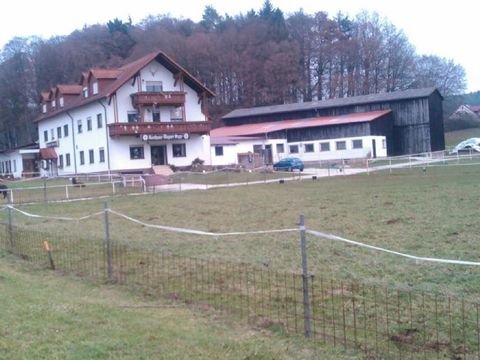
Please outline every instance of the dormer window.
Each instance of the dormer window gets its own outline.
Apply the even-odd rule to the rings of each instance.
[[[59,102],[60,107],[63,108],[64,106],[64,97],[62,97],[64,96],[60,97]]]
[[[163,83],[160,81],[147,81],[146,84],[146,91],[149,92],[162,92],[163,90]]]
[[[83,98],[88,98],[89,95],[88,91],[88,87],[84,87],[82,91]]]
[[[56,100],[52,100],[51,105],[52,105],[52,109],[55,109],[56,107]]]
[[[42,113],[46,113],[47,111],[47,105],[46,104],[42,104]]]
[[[92,85],[92,89],[93,95],[99,94],[98,93],[98,82],[94,82]]]

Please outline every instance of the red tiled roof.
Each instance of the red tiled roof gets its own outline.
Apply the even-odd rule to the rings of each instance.
[[[44,160],[55,159],[58,157],[54,148],[40,148],[40,158]]]
[[[105,69],[95,68],[90,71],[88,76],[90,79],[91,75],[97,79],[117,79],[119,75],[120,75],[122,71],[118,69]]]
[[[119,71],[115,79],[103,89],[98,89],[100,90],[98,94],[84,98],[80,96],[76,100],[72,101],[69,105],[55,111],[43,114],[36,119],[36,123],[77,107],[88,104],[92,102],[112,96],[117,90],[135,76],[138,72],[152,61],[156,60],[174,73],[179,72],[183,73],[184,81],[198,93],[205,92],[210,98],[216,95],[192,75],[168,56],[160,50],[153,53],[149,54],[118,69],[106,69],[102,76],[113,76],[116,71]],[[97,71],[101,69],[94,69],[89,72],[83,72],[80,80],[78,84],[83,85],[84,81],[92,71]]]
[[[45,102],[49,100],[49,95],[51,94],[47,91],[43,91],[45,92],[41,92],[40,97],[40,102]]]
[[[80,95],[82,90],[82,86],[80,85],[63,84],[61,85],[57,85],[57,91],[64,95]]]
[[[215,139],[219,138],[222,139],[234,137],[256,135],[270,133],[283,130],[336,125],[365,122],[369,122],[379,118],[391,112],[391,110],[379,110],[381,111],[376,111],[360,113],[354,113],[336,116],[329,116],[310,118],[306,118],[291,120],[286,120],[234,126],[225,126],[211,130],[210,134],[211,138]]]

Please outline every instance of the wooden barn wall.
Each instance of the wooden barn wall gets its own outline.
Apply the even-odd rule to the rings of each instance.
[[[363,136],[370,135],[370,125],[367,121],[363,123],[359,123],[340,125],[325,126],[309,128],[293,129],[288,130],[287,135],[287,141],[292,142],[307,141],[322,140],[349,137]]]
[[[228,119],[224,122],[230,125],[236,125],[281,120],[286,120],[313,117],[342,115],[357,112],[364,112],[391,109],[392,113],[390,120],[393,124],[391,129],[386,126],[382,130],[380,126],[375,129],[381,132],[374,135],[385,135],[389,144],[389,155],[397,155],[410,154],[440,150],[444,148],[442,105],[442,99],[440,94],[435,92],[429,97],[399,100],[384,102],[309,110],[272,114],[243,118]],[[353,124],[336,129],[328,130],[329,134],[336,137],[341,134],[347,136],[358,136],[362,130]],[[289,131],[289,137],[297,139],[302,133],[308,138],[302,139],[307,141],[315,134],[302,131],[293,133]],[[288,141],[302,141],[300,140],[292,140]],[[352,129],[347,129],[350,125]]]
[[[436,92],[431,95],[429,100],[430,104],[430,113],[429,117],[430,121],[431,148],[431,151],[441,151],[445,149],[444,123],[443,122],[443,104],[442,106],[443,98]]]

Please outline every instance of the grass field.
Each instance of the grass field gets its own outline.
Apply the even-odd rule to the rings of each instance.
[[[80,280],[55,276],[47,271],[34,270],[10,256],[0,253],[0,301],[2,305],[2,315],[0,319],[0,358],[5,359],[206,359],[332,359],[349,356],[298,337],[277,333],[273,334],[259,326],[248,326],[227,318],[212,309],[190,307],[163,299],[152,299],[146,296],[126,292],[116,287],[87,283]]]
[[[203,191],[153,194],[113,198],[108,202],[111,209],[126,214],[147,224],[157,224],[215,232],[250,231],[298,227],[299,214],[305,215],[307,228],[335,234],[350,239],[418,256],[480,261],[480,251],[477,244],[480,227],[477,195],[480,189],[477,179],[480,166],[452,167],[428,168],[427,174],[419,169],[395,170],[392,174],[382,173],[298,181]],[[395,288],[437,291],[457,296],[476,297],[480,294],[480,271],[476,267],[423,263],[323,239],[308,236],[309,272],[330,277],[391,286]],[[299,233],[268,234],[224,237],[212,237],[172,233],[133,223],[110,214],[110,231],[113,239],[128,243],[132,246],[147,247],[180,255],[257,264],[273,269],[300,272]],[[102,214],[88,220],[69,222],[31,218],[15,213],[14,224],[54,233],[103,239],[104,233],[104,219]],[[78,217],[102,211],[103,199],[71,203],[24,206],[23,210],[36,214]],[[6,221],[6,210],[0,213],[2,221]]]

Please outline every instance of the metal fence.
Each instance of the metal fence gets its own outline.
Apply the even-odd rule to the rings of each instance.
[[[353,349],[367,358],[400,358],[404,357],[447,358],[480,358],[480,335],[479,304],[460,299],[423,292],[404,291],[325,278],[317,275],[279,272],[264,266],[178,256],[111,240],[106,226],[106,239],[57,236],[16,227],[11,224],[1,224],[1,243],[4,249],[42,268],[50,268],[60,272],[103,281],[109,281],[142,290],[146,294],[213,307],[266,328],[280,328],[293,333],[304,334],[320,342],[345,349]],[[305,233],[301,227],[298,237],[304,240]]]

